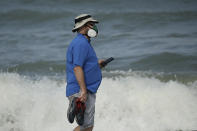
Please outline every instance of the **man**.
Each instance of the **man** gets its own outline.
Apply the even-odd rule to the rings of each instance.
[[[96,25],[94,25],[98,23],[98,21],[94,19],[89,15],[87,14],[81,14],[75,18],[75,25],[72,31],[77,33],[77,35],[70,44],[67,49],[66,70],[67,79],[66,94],[70,102],[68,110],[68,118],[71,124],[74,120],[75,114],[74,110],[75,106],[73,103],[75,97],[78,97],[81,102],[85,103],[86,108],[84,114],[83,124],[81,126],[78,122],[80,118],[79,117],[78,119],[76,115],[76,120],[79,125],[73,130],[76,131],[92,131],[93,129],[94,123],[95,105],[96,95],[97,89],[98,89],[102,79],[101,69],[99,68],[102,68],[101,64],[104,60],[98,60],[98,59],[94,50],[91,44],[90,43],[90,38],[95,37],[97,36],[98,32]]]

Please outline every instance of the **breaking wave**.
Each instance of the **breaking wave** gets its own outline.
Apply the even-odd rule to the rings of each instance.
[[[128,131],[132,130],[134,131],[145,130],[149,131],[158,130],[162,131],[167,130],[190,130],[197,129],[197,80],[187,85],[174,81],[162,82],[156,78],[143,76],[137,74],[132,76],[122,76],[110,78],[104,78],[97,94],[95,125],[95,131],[105,130]],[[23,76],[16,73],[0,73],[0,91],[1,95],[0,104],[0,130],[7,131],[56,131],[68,131],[73,129],[76,124],[71,125],[67,122],[66,113],[68,102],[67,98],[65,96],[65,83],[64,79],[54,79],[46,76],[34,79],[27,76]]]

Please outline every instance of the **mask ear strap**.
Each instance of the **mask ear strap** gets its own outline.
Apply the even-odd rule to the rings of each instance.
[[[85,25],[88,27],[92,29],[89,25]]]

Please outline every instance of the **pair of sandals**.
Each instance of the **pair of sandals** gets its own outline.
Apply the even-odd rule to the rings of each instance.
[[[84,120],[84,116],[85,110],[86,108],[85,103],[81,102],[79,98],[78,97],[74,97],[72,101],[70,102],[67,112],[67,117],[69,122],[72,123],[74,122],[74,118],[76,118],[76,120],[77,124],[81,126],[82,124],[83,126]]]

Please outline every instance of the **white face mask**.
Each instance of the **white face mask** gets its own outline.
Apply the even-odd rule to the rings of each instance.
[[[95,24],[93,27],[93,28],[88,30],[87,35],[92,38],[92,37],[96,37],[98,33],[98,30]]]
[[[95,30],[91,29],[89,29],[87,35],[90,37],[96,37],[97,36],[97,32]]]

